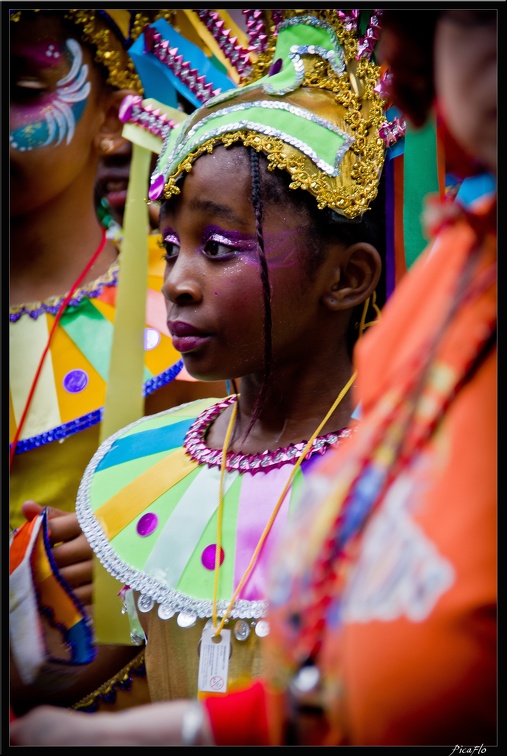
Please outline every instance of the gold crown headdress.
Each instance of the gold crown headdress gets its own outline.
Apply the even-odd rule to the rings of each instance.
[[[359,11],[282,9],[257,11],[249,17],[250,40],[256,36],[256,44],[250,48],[250,67],[243,69],[241,86],[214,96],[167,135],[151,180],[149,200],[161,200],[179,192],[178,181],[202,153],[212,151],[216,144],[230,145],[239,141],[267,154],[269,169],[278,168],[289,172],[292,179],[291,188],[302,188],[314,195],[320,208],[328,207],[350,220],[362,215],[376,195],[384,160],[386,143],[380,131],[386,125],[385,104],[381,83],[380,67],[373,61],[373,51],[378,35],[380,10],[369,15],[369,23],[363,35],[359,35]]]
[[[167,10],[115,9],[58,9],[52,8],[50,13],[61,13],[62,17],[76,25],[81,31],[83,41],[93,46],[95,50],[95,61],[103,65],[108,73],[107,83],[119,89],[128,88],[141,93],[143,90],[141,80],[131,59],[128,54],[128,49],[139,36],[147,25],[152,23],[158,18],[170,16],[171,12]],[[35,9],[23,10],[15,9],[10,12],[10,21],[18,21],[25,12],[44,12],[45,9]]]

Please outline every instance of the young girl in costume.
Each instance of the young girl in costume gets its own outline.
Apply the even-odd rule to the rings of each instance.
[[[10,525],[15,529],[46,507],[70,514],[53,519],[51,526],[54,559],[67,583],[86,606],[90,603],[90,590],[82,585],[90,563],[90,552],[73,515],[79,481],[100,440],[113,337],[117,323],[117,292],[122,259],[119,247],[106,237],[95,210],[94,185],[99,156],[110,153],[122,139],[123,124],[117,115],[124,96],[142,92],[140,79],[126,50],[149,23],[168,10],[11,10],[10,33],[10,398]],[[141,375],[138,388],[142,416],[202,395],[225,395],[225,385],[177,379],[183,367],[179,353],[173,348],[159,300],[164,268],[156,238],[150,236],[146,315],[139,344]],[[69,567],[69,548],[80,551],[77,563]],[[73,702],[71,688],[64,691],[64,704]],[[20,707],[29,706],[30,696],[26,689]],[[131,656],[136,649],[124,647],[120,656]],[[103,675],[114,670],[102,660]]]
[[[383,245],[382,203],[374,209],[386,149],[378,133],[385,121],[384,102],[377,90],[380,69],[366,57],[355,63],[358,40],[339,14],[284,14],[277,25],[276,47],[261,57],[251,83],[211,99],[167,139],[151,180],[150,199],[161,203],[160,227],[166,267],[163,286],[169,330],[190,374],[201,380],[241,379],[241,390],[222,401],[202,400],[133,423],[108,439],[94,456],[84,476],[76,506],[81,527],[105,569],[124,586],[123,597],[134,636],[145,641],[147,674],[152,701],[221,694],[239,687],[260,673],[260,646],[267,633],[265,583],[269,556],[304,495],[306,480],[316,461],[350,436],[353,420],[351,347],[372,315],[367,312],[381,275],[378,248]],[[163,36],[154,30],[151,47],[163,46]]]
[[[178,702],[139,709],[134,717],[100,715],[90,735],[85,718],[44,708],[13,728],[15,744],[76,742],[104,744],[293,745],[443,745],[454,751],[463,743],[484,750],[497,744],[496,600],[497,596],[496,469],[496,203],[494,198],[466,212],[453,203],[431,201],[429,219],[435,239],[405,277],[384,309],[382,321],[356,347],[361,423],[347,444],[327,454],[312,475],[317,490],[315,504],[301,508],[302,518],[280,547],[273,568],[269,595],[270,607],[264,679],[239,692],[200,703]],[[396,102],[420,125],[435,102],[448,130],[447,150],[454,155],[456,170],[496,170],[496,12],[489,9],[432,11],[412,12],[384,12],[386,60],[391,64]],[[411,104],[403,84],[413,76],[425,98]],[[51,737],[38,734],[53,728]],[[429,36],[419,35],[424,25]]]

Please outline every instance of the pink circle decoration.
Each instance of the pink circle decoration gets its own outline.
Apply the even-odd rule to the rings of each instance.
[[[213,570],[215,568],[216,550],[216,544],[210,544],[203,550],[201,560],[204,567],[209,570]],[[225,555],[223,550],[221,547],[220,552],[220,565],[223,563]]]
[[[152,513],[145,513],[139,520],[137,524],[137,531],[140,536],[144,537],[150,535],[156,528],[158,524],[158,518],[156,514]]]

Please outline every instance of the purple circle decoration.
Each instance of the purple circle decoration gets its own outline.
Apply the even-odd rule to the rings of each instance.
[[[149,199],[153,201],[158,199],[162,193],[165,185],[165,180],[163,175],[158,174],[152,178],[151,184],[148,193]]]
[[[215,568],[216,550],[216,544],[210,544],[203,550],[201,560],[204,567],[209,570],[213,570]],[[220,550],[220,565],[223,563],[225,554],[222,548]]]
[[[282,58],[278,58],[271,66],[268,72],[268,76],[272,76],[278,74],[281,70],[283,65],[283,61]]]
[[[156,528],[158,524],[158,518],[156,514],[152,513],[145,513],[139,520],[137,524],[137,531],[140,536],[144,537],[150,535]]]
[[[145,351],[150,351],[157,347],[160,342],[161,338],[159,331],[150,327],[146,327],[144,333],[144,347]]]
[[[86,387],[88,383],[88,375],[83,369],[75,369],[68,372],[63,379],[63,386],[66,391],[70,393],[78,393]]]

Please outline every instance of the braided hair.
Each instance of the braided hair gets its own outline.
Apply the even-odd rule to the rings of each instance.
[[[260,164],[259,155],[253,147],[248,148],[250,161],[252,188],[252,202],[255,215],[257,245],[260,264],[260,274],[263,292],[264,310],[264,370],[262,379],[252,412],[251,418],[245,434],[247,436],[259,415],[270,380],[272,369],[272,322],[271,299],[271,288],[269,278],[268,267],[265,253],[262,218],[263,212],[263,206],[261,192]]]
[[[267,171],[267,158],[252,147],[248,147],[251,173],[251,198],[256,224],[256,234],[264,308],[264,367],[263,374],[248,426],[245,433],[245,439],[259,417],[272,373],[272,327],[271,290],[263,234],[263,202],[268,201],[274,205],[289,206],[296,214],[308,217],[309,221],[301,255],[309,280],[313,279],[325,258],[328,245],[333,241],[348,245],[362,241],[373,245],[384,260],[385,238],[384,183],[381,177],[377,197],[362,217],[351,221],[329,209],[321,211],[312,195],[301,189],[289,189],[291,178],[284,170]],[[347,344],[350,355],[360,333],[360,323],[364,307],[362,303],[352,310],[347,333]],[[376,292],[376,306],[381,307],[385,301],[385,273],[383,270]]]

